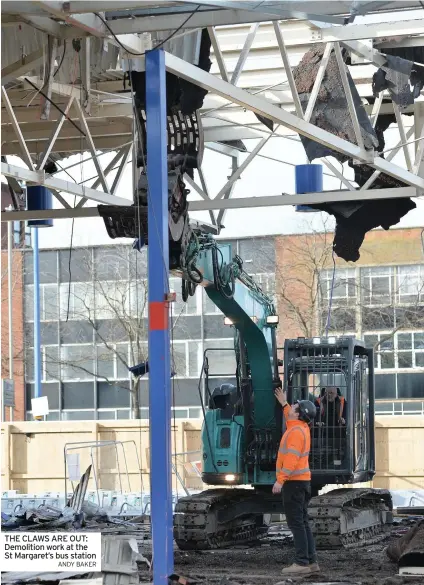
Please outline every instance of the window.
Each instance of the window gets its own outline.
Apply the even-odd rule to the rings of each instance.
[[[366,305],[389,305],[393,302],[394,280],[395,267],[386,266],[382,267],[373,267],[361,269],[361,279],[363,300]]]
[[[206,357],[208,358],[209,366],[209,375],[214,376],[234,376],[236,369],[236,361],[234,347],[234,339],[224,339],[222,340],[207,340],[205,341]]]
[[[414,266],[398,266],[398,301],[402,304],[422,302],[424,301],[424,265],[418,265]]]
[[[71,255],[68,249],[59,251],[59,277],[61,283],[69,283],[69,264],[70,262],[71,282],[90,282],[93,278],[93,263],[92,258],[93,248],[83,249],[73,248]]]
[[[21,225],[19,221],[13,221],[13,239],[14,247],[18,247],[20,246],[21,238]]]
[[[126,364],[129,364],[128,353],[128,343],[120,343],[118,344],[98,345],[96,349],[97,355],[97,376],[102,378],[113,379],[123,379],[128,380],[129,376],[129,371]]]
[[[95,249],[94,254],[96,281],[127,280],[129,272],[129,254],[130,250],[129,246],[114,245]]]
[[[95,296],[96,318],[99,319],[110,319],[129,316],[130,306],[130,287],[128,281],[102,281],[95,284]]]
[[[64,283],[60,285],[60,320],[65,321],[69,315],[69,319],[81,320],[85,320],[89,318],[94,319],[94,299],[93,286],[91,282],[86,282],[84,283],[71,283],[71,286]]]
[[[200,366],[199,368],[201,345],[200,341],[174,341],[172,346],[171,361],[171,367],[177,377],[198,377],[200,372]]]
[[[94,378],[94,349],[92,345],[86,345],[80,344],[78,345],[65,345],[61,346],[61,357],[62,379],[65,380],[90,380]]]
[[[375,367],[379,369],[396,369],[401,370],[405,369],[424,368],[424,332],[398,332],[393,335],[389,332],[363,335],[366,343],[367,347],[376,347],[375,358]]]
[[[59,355],[59,350],[58,346],[43,346],[42,349],[42,354],[43,378],[45,381],[60,380],[61,373]]]
[[[58,284],[40,284],[40,321],[56,321],[59,317],[59,309]],[[25,296],[25,303],[24,312],[26,321],[30,322],[34,320],[34,285],[27,285],[25,288],[24,298]]]
[[[271,273],[258,273],[250,276],[256,283],[262,288],[263,292],[271,297],[275,297],[275,274]]]
[[[349,268],[345,269],[336,269],[334,276],[334,282],[332,300],[334,306],[343,306],[354,303],[357,297],[357,292],[355,270],[354,268]],[[321,274],[321,291],[322,299],[328,302],[331,296],[331,291],[333,279],[333,270],[324,270]]]
[[[131,281],[129,284],[129,292],[130,312],[131,316],[138,317],[136,318],[147,317],[148,313],[148,297],[147,280],[141,279],[135,281]]]
[[[41,382],[47,382],[60,380],[60,363],[58,345],[54,346],[41,346],[40,350],[41,372]],[[35,377],[34,364],[34,348],[26,348],[25,353],[25,382],[33,382]]]

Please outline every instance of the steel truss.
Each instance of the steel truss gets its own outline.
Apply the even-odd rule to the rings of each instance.
[[[252,3],[246,2],[242,11],[236,9],[237,2],[227,3],[226,11],[218,0],[206,4],[215,6],[217,10],[199,10],[188,22],[181,34],[186,34],[199,26],[208,28],[218,75],[207,73],[170,53],[164,53],[167,71],[209,90],[201,112],[206,147],[231,159],[231,174],[226,183],[213,198],[206,184],[203,171],[199,169],[199,184],[186,177],[189,186],[202,200],[190,202],[190,211],[208,210],[211,222],[219,231],[227,209],[354,200],[358,197],[356,185],[350,181],[327,159],[322,160],[330,175],[339,179],[348,190],[297,196],[295,203],[290,195],[231,199],[236,184],[247,167],[270,140],[278,137],[293,140],[301,134],[376,170],[361,190],[361,199],[418,196],[424,191],[422,103],[417,101],[421,122],[408,127],[397,106],[382,103],[382,96],[366,109],[374,126],[379,112],[395,113],[400,140],[385,159],[365,149],[340,49],[341,45],[379,67],[384,61],[384,49],[388,44],[387,38],[400,37],[404,46],[413,46],[424,39],[423,19],[411,19],[372,25],[327,26],[337,15],[296,14],[309,24],[303,29],[285,29],[282,34],[280,18],[285,17],[285,5],[268,13],[255,11]],[[93,81],[91,74],[90,37],[102,38],[107,43],[118,45],[94,10],[91,2],[78,2],[78,14],[72,2],[66,14],[61,2],[51,2],[23,3],[3,2],[2,8],[5,24],[11,26],[24,22],[46,33],[46,44],[25,57],[2,68],[2,155],[19,155],[28,168],[2,163],[1,170],[8,180],[47,185],[64,209],[52,210],[52,217],[86,217],[96,215],[96,209],[83,207],[88,201],[128,206],[129,200],[116,196],[117,189],[131,157],[133,138],[132,105],[128,95],[116,92],[122,88],[122,72],[117,70],[114,78],[100,83]],[[352,144],[309,123],[332,49],[336,56],[357,142]],[[34,115],[39,106],[22,107],[22,93],[33,89],[24,79],[45,59],[53,64],[60,54],[63,41],[77,34],[83,38],[81,56],[81,80],[73,84],[58,82],[51,73],[47,81],[33,75],[27,78],[54,100],[62,112],[44,103],[41,120]],[[257,42],[261,46],[260,32],[262,26],[273,32],[287,80],[265,87],[247,87],[243,79]],[[292,72],[292,47],[324,42],[326,47],[309,103],[303,113]],[[158,12],[153,20],[145,16],[109,21],[110,26],[127,51],[140,52],[145,45],[137,33],[149,31],[151,23],[155,23],[155,31],[176,28],[189,10],[188,5],[184,13],[171,15]],[[48,175],[42,170],[52,154],[63,158],[82,149],[89,151],[98,175],[90,186],[74,183]],[[226,62],[226,50],[222,44],[222,31],[215,26],[233,23],[235,11],[249,26],[234,63]],[[372,190],[372,185],[382,171],[410,186],[399,189]],[[258,144],[247,153],[221,143],[222,141],[258,138]],[[253,112],[271,120],[277,125],[272,133],[254,117]],[[26,218],[27,211],[2,213],[2,221]],[[70,193],[78,198],[77,209],[72,209],[60,193]],[[104,169],[100,157],[107,150],[116,152],[111,161]],[[142,6],[140,2],[105,3],[101,6],[114,5],[118,8]],[[406,168],[393,163],[392,158],[402,150]],[[383,42],[373,48],[361,41],[370,38]],[[253,115],[246,124],[240,121],[248,111]],[[138,69],[144,68],[144,57],[137,58]],[[409,150],[412,137],[415,141],[415,155]],[[108,181],[109,174],[117,170],[112,185]],[[17,82],[17,88],[4,87],[12,81]],[[124,60],[132,56],[122,50]],[[12,5],[20,4],[18,15]],[[47,34],[56,41],[47,43]],[[288,165],[285,160],[271,159]]]

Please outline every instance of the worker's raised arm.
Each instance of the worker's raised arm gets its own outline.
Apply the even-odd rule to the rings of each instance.
[[[276,389],[274,393],[277,400],[281,405],[283,409],[283,412],[285,420],[287,421],[287,419],[289,411],[289,406],[290,406],[287,401],[287,393],[283,391],[284,390],[280,387]]]

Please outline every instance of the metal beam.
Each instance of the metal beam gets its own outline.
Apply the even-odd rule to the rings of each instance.
[[[238,157],[239,153],[244,151],[240,151],[228,145],[216,142],[205,142],[205,147],[210,150],[217,152],[217,153],[232,157]],[[254,136],[258,138],[258,135]]]
[[[90,118],[86,118],[93,139],[97,138],[108,137],[119,135],[131,134],[131,120],[127,118],[108,119]],[[29,152],[35,147],[31,145],[31,141],[37,142],[36,150],[40,151],[39,144],[49,139],[56,128],[60,118],[59,120],[36,123],[25,124],[20,127],[24,138],[26,140]],[[66,119],[63,123],[58,140],[62,141],[67,140],[81,137],[81,133],[78,129],[79,119],[72,115],[71,119],[76,120],[77,128]],[[13,142],[15,138],[11,128],[2,124],[2,141],[7,142]],[[66,110],[67,104],[61,109]],[[128,135],[128,142],[132,138]],[[66,151],[66,145],[62,150]],[[70,99],[74,99],[72,95]]]
[[[85,197],[102,204],[111,205],[129,205],[133,203],[130,200],[115,196],[99,191],[91,189],[82,185],[47,175],[44,171],[33,171],[17,166],[1,162],[1,173],[6,176],[10,176],[28,183],[39,185],[44,185],[48,188],[54,189],[60,192],[70,193],[79,197]]]
[[[115,39],[109,37],[110,32],[99,17],[95,14],[93,9],[93,14],[71,14],[63,10],[64,4],[58,1],[38,1],[35,3],[44,10],[59,19],[63,21],[87,35],[91,35],[100,38],[105,38],[111,43],[119,46]],[[134,35],[125,35],[119,39],[123,46],[131,51],[142,52],[142,43],[141,39]],[[75,32],[67,30],[67,37],[74,38]],[[104,19],[103,6],[99,5],[98,11]]]
[[[284,19],[312,20],[323,21],[327,23],[339,24],[340,25],[344,24],[344,18],[339,16],[334,16],[330,14],[309,13],[304,11],[293,10],[288,4],[279,6],[280,3],[268,3],[260,2],[258,6],[257,2],[251,3],[245,1],[241,2],[233,2],[229,0],[196,0],[197,5],[215,6],[224,10],[233,9],[238,10],[242,5],[244,10],[253,11],[255,14],[268,16],[270,20],[277,18]],[[294,6],[293,2],[289,3]]]
[[[5,85],[11,81],[32,70],[36,67],[43,61],[45,48],[42,47],[28,55],[24,56],[17,61],[5,67],[1,71],[1,84]]]
[[[45,33],[58,38],[62,38],[64,35],[66,30],[64,26],[57,23],[50,18],[46,17],[24,15],[16,17],[18,22],[23,22]]]
[[[369,189],[381,173],[381,171],[375,171],[366,182],[360,189],[361,191]],[[402,140],[400,140],[395,146],[392,150],[387,157],[387,161],[391,161],[395,156],[402,146]],[[414,127],[411,127],[406,134],[406,138],[409,139],[414,132]]]
[[[85,96],[83,104],[84,110],[87,115],[91,114],[91,37],[87,37],[83,40],[82,63],[82,70],[80,73],[82,79],[84,79],[83,89],[85,93]]]
[[[117,150],[123,147],[131,138],[131,134],[127,133],[118,135],[93,137],[94,144],[96,150]],[[53,152],[64,153],[81,153],[81,139],[77,138],[70,139],[66,138],[58,138],[53,148]],[[19,156],[20,152],[18,144],[14,142],[12,143],[7,143],[2,145],[2,154],[9,155],[15,155]],[[35,155],[44,149],[46,141],[29,141],[27,144],[29,152]]]
[[[209,197],[195,182],[189,175],[185,174],[184,177],[184,181],[186,181],[195,192],[203,199],[209,199]]]
[[[167,295],[169,288],[168,185],[167,166],[166,74],[164,53],[160,50],[154,50],[146,54],[146,93],[147,147],[148,155],[147,168],[150,196],[148,208],[148,224],[155,227],[149,230],[148,261],[148,279],[149,329],[148,338],[149,362],[150,449],[150,481],[153,555],[155,559],[153,570],[153,580],[156,585],[167,585],[169,577],[173,572],[173,524],[171,468],[171,382],[169,314],[170,310]]]
[[[398,38],[393,41],[386,41],[374,43],[375,48],[384,52],[384,49],[389,48],[399,48],[416,47],[420,47],[424,46],[424,36],[411,36],[413,37]]]
[[[364,143],[361,130],[358,119],[357,113],[347,75],[346,65],[343,60],[339,43],[335,43],[334,46],[335,53],[344,91],[348,106],[350,116],[355,134],[357,144],[363,151],[364,147]]]
[[[332,191],[293,195],[284,194],[280,195],[216,200],[216,199],[189,201],[189,212],[200,211],[234,209],[241,209],[319,204],[328,203],[338,203],[346,201],[365,201],[398,198],[418,197],[417,190],[412,187],[381,189],[362,191]],[[27,221],[33,219],[55,219],[93,217],[98,217],[97,207],[84,207],[82,208],[58,209],[39,211],[13,211],[1,213],[1,221]],[[127,199],[124,204],[129,205]]]
[[[269,15],[262,14],[240,9],[236,10],[229,9],[227,10],[215,10],[202,12],[200,11],[193,15],[183,28],[190,29],[238,24],[243,23],[267,22],[276,18]],[[175,15],[164,15],[147,18],[122,19],[111,21],[108,23],[115,34],[136,33],[162,31],[168,31],[176,28],[185,21],[186,14],[182,14],[178,20]]]
[[[356,190],[354,186],[344,176],[331,162],[325,159],[322,159],[322,163],[329,169],[334,173],[335,177],[339,179],[350,191],[354,191]]]
[[[316,76],[311,94],[309,98],[304,118],[306,122],[309,122],[312,115],[315,104],[325,73],[334,45],[334,43],[329,42],[325,47],[321,61]]]
[[[47,97],[47,99],[42,96],[42,110],[40,118],[42,120],[48,120],[50,116],[51,106],[52,89],[54,70],[55,66],[58,43],[57,38],[49,36],[48,49],[49,53],[47,58],[49,59],[49,70],[48,79],[43,81],[46,85],[45,93]]]
[[[223,198],[235,181],[239,179],[242,173],[252,161],[255,157],[265,145],[268,141],[271,138],[272,134],[265,137],[259,142],[251,153],[247,157],[237,169],[231,176],[228,181],[215,197],[214,200]]]
[[[75,102],[79,111],[81,121],[86,135],[85,137],[90,151],[93,158],[93,162],[99,175],[99,178],[103,188],[106,193],[109,193],[109,189],[107,183],[105,175],[96,155],[96,150],[90,130],[80,103],[77,99]]]
[[[3,101],[10,118],[13,128],[17,137],[21,153],[24,161],[28,166],[30,170],[34,171],[34,165],[33,163],[18,123],[17,122],[5,88],[2,86],[1,90],[2,94]]]
[[[236,85],[242,72],[247,59],[258,29],[260,23],[254,23],[250,28],[244,44],[233,72],[231,79],[232,84]]]
[[[351,25],[339,27],[326,27],[318,30],[303,30],[297,28],[285,31],[284,40],[287,47],[334,41],[357,40],[373,38],[380,39],[399,37],[423,33],[421,15],[415,19],[406,19],[402,21],[376,23],[365,25]],[[199,11],[190,18],[184,28],[188,29],[256,22],[268,22],[274,20],[270,15],[243,10],[228,9],[203,12]],[[174,15],[157,15],[152,18],[117,19],[108,23],[115,34],[167,31],[177,28],[186,19],[186,14],[181,14],[178,18]]]
[[[423,161],[424,149],[424,104],[422,101],[419,106],[416,108],[414,130],[415,130],[415,138],[419,137],[420,139],[415,146],[416,150],[414,162],[413,167],[413,172],[421,177],[424,176],[424,170],[422,162]]]
[[[105,177],[113,170],[117,163],[121,158],[127,154],[130,147],[126,146],[119,150],[117,154],[113,158],[107,166],[104,171],[104,175]],[[90,187],[91,189],[95,189],[101,184],[101,179],[98,177]],[[83,207],[87,201],[87,198],[82,198],[75,207]]]
[[[37,167],[37,170],[43,169],[46,163],[54,145],[57,138],[61,130],[66,117],[65,115],[61,115],[45,147],[45,149],[40,159],[40,161]],[[75,98],[71,95],[68,102],[66,109],[64,111],[67,116]]]
[[[343,153],[351,158],[360,160],[371,166],[420,189],[424,188],[424,180],[394,164],[386,161],[380,157],[373,157],[373,152],[368,152],[353,144],[309,123],[261,98],[244,91],[166,52],[167,70],[206,89],[210,90],[274,121],[330,148]]]
[[[417,34],[423,34],[422,16],[415,19],[406,19],[402,21],[385,22],[357,25],[351,25],[339,27],[321,27],[317,30],[304,31],[296,29],[292,31],[288,30],[283,37],[287,46],[292,46],[309,44],[350,41],[368,39],[391,38],[400,37]]]
[[[214,55],[218,65],[222,79],[225,81],[229,81],[228,73],[226,67],[222,54],[217,37],[214,27],[208,27],[208,31],[211,41],[214,52]]]
[[[221,230],[223,226],[223,222],[227,211],[226,209],[220,209],[218,213],[217,223],[219,230]],[[235,183],[233,183],[224,195],[222,200],[227,200],[231,198],[235,187]],[[232,174],[236,173],[238,166],[238,156],[236,157],[232,157]]]
[[[211,198],[209,192],[203,172],[201,166],[200,166],[198,170],[198,172],[202,188],[204,193],[206,194],[207,198]],[[214,211],[210,210],[209,211],[209,215],[213,226],[217,226],[217,224]]]
[[[279,23],[274,20],[273,25],[277,41],[280,51],[285,71],[292,95],[295,108],[297,115],[301,118],[303,118],[303,111],[294,79],[289,58],[287,51],[281,31]]]
[[[376,98],[372,108],[372,111],[370,116],[370,120],[372,124],[372,127],[375,128],[378,117],[381,112],[382,108],[382,104],[384,95],[384,91],[381,91],[378,97]]]
[[[124,170],[128,162],[129,157],[132,151],[132,144],[126,146],[126,152],[123,157],[114,179],[111,189],[111,194],[115,195],[118,188],[121,180],[123,176]]]
[[[392,102],[397,124],[398,126],[400,136],[403,150],[406,164],[408,170],[412,172],[412,163],[409,150],[409,145],[405,143],[407,143],[407,139],[405,130],[400,110],[399,106],[394,102]]]

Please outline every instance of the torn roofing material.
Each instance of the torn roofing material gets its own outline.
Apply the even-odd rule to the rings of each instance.
[[[376,96],[382,91],[387,89],[394,103],[398,105],[401,111],[413,104],[415,99],[419,96],[424,84],[424,47],[420,47],[398,48],[397,47],[385,49],[386,64],[382,67],[374,74],[372,84],[374,96]]]
[[[338,65],[334,52],[330,56],[310,120],[311,123],[343,139],[356,143],[355,133],[351,119]],[[311,95],[314,84],[322,59],[324,51],[324,45],[316,45],[306,53],[299,64],[293,70],[293,74],[303,111],[305,111]],[[360,126],[365,148],[371,150],[378,146],[378,139],[365,110],[358,92],[349,72],[347,72],[348,79]],[[348,160],[347,156],[340,153],[336,153],[331,149],[301,135],[301,140],[309,160],[331,155],[336,157],[341,162]]]
[[[361,201],[352,206],[351,202],[345,203],[309,205],[310,207],[332,214],[336,219],[336,228],[333,246],[336,254],[347,261],[356,261],[360,258],[359,250],[367,231],[380,226],[387,230],[400,221],[403,216],[416,206],[412,199],[398,199],[371,201]],[[353,143],[357,142],[335,54],[331,54],[327,65],[310,120],[316,126]],[[294,68],[293,73],[303,111],[305,111],[311,95],[324,53],[324,45],[317,45],[306,53],[298,66]],[[394,116],[378,119],[375,131],[372,126],[351,76],[347,70],[348,80],[365,148],[369,150],[376,149],[381,152],[384,148],[384,131],[390,124]],[[374,171],[367,165],[357,164],[346,156],[301,135],[301,140],[310,161],[332,155],[342,163],[348,160],[355,173],[355,180],[360,186],[364,185]],[[375,182],[374,188],[393,187],[402,187],[404,184],[382,173]],[[398,79],[403,83],[403,77]]]

